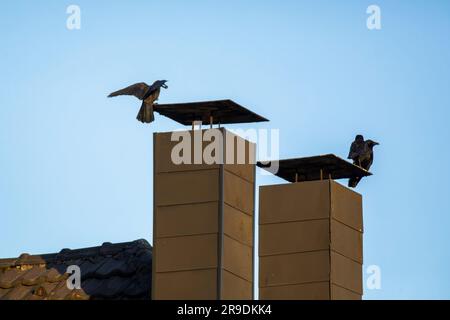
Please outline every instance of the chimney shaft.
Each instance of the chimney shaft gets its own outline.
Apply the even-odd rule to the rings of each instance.
[[[259,299],[332,299],[361,299],[363,293],[362,278],[363,249],[362,244],[363,223],[362,218],[362,196],[330,179],[287,184],[260,186],[259,198]]]
[[[253,299],[253,256],[255,165],[249,159],[254,159],[255,145],[221,128],[212,133],[220,133],[223,138],[219,145],[219,159],[230,159],[227,154],[233,152],[233,158],[237,159],[238,140],[244,143],[246,153],[245,164],[220,163],[206,164],[203,155],[201,164],[193,164],[198,158],[194,144],[199,133],[203,138],[208,130],[198,130],[174,133],[179,136],[189,133],[189,138],[192,145],[182,153],[178,153],[181,141],[171,141],[172,132],[154,134],[154,178],[153,267],[153,282],[152,295],[153,299]],[[211,154],[212,141],[202,141],[200,147],[202,154]],[[174,164],[174,156],[181,155],[191,159],[191,164]],[[229,145],[231,140],[235,140],[234,146]]]

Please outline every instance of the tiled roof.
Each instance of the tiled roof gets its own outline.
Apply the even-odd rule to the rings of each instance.
[[[104,242],[101,246],[72,250],[66,248],[55,254],[31,255],[24,253],[17,258],[5,259],[0,259],[0,300],[14,300],[18,299],[33,300],[100,299],[150,299],[151,293],[152,248],[146,240],[142,239],[130,242],[114,244]],[[76,265],[80,267],[81,273],[81,289],[72,290],[67,287],[66,280],[70,275],[66,272],[69,265]]]

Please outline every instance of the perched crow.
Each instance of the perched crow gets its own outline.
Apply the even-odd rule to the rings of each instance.
[[[357,135],[355,138],[354,142],[352,142],[349,153],[348,158],[348,159],[352,159],[354,162],[354,164],[360,165],[359,163],[355,163],[355,161],[358,161],[359,157],[359,155],[363,152],[364,144],[364,139],[362,135]]]
[[[364,141],[363,135],[357,135],[354,142],[351,145],[349,154],[348,158],[353,160],[353,164],[357,165],[366,170],[369,171],[370,168],[373,162],[374,155],[373,154],[373,147],[380,144],[369,139]],[[349,179],[348,186],[354,188],[358,184],[362,177],[355,177]]]
[[[159,97],[161,87],[166,89],[169,87],[165,84],[168,80],[157,80],[150,86],[143,82],[134,84],[129,86],[125,88],[114,92],[108,95],[108,97],[114,97],[120,95],[132,95],[143,101],[140,109],[136,119],[144,123],[151,123],[154,119],[153,111],[154,111],[153,107],[155,103]]]

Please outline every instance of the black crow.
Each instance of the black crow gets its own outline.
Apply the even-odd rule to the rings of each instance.
[[[150,86],[143,82],[134,84],[129,86],[125,88],[114,92],[108,95],[108,97],[114,97],[120,95],[132,95],[136,97],[140,100],[142,100],[142,104],[136,119],[144,123],[150,123],[154,121],[153,108],[155,101],[157,101],[159,97],[161,87],[166,89],[169,87],[165,84],[168,80],[157,80]]]
[[[379,145],[379,143],[369,139],[364,141],[363,135],[357,135],[354,141],[351,146],[348,158],[353,160],[353,164],[357,165],[366,170],[369,171],[370,168],[373,162],[374,157],[373,152],[373,148],[375,145]],[[353,188],[357,186],[362,177],[355,177],[349,179],[348,186]]]
[[[348,157],[348,159],[352,159],[354,162],[358,160],[359,156],[362,152],[364,147],[364,139],[362,135],[357,135],[351,145]]]

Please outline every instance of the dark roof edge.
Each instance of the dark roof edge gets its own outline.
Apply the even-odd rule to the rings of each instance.
[[[348,163],[349,165],[354,167],[365,172],[367,177],[373,174],[369,171],[346,160],[345,159],[335,155],[335,154],[330,153],[328,154],[324,154],[315,156],[311,156],[299,158],[289,158],[274,160],[269,160],[257,161],[256,165],[260,168],[264,169],[265,168],[270,167],[270,163],[272,162],[289,161],[294,161],[298,159],[306,160],[315,158],[326,157],[334,157],[340,160],[342,160]]]
[[[254,115],[260,118],[260,122],[267,122],[271,120],[268,120],[268,119],[245,107],[231,99],[216,99],[218,100],[213,100],[195,101],[187,102],[171,103],[155,104],[154,109],[155,111],[159,113],[158,110],[158,106],[176,106],[187,105],[185,106],[192,105],[204,104],[217,103],[221,103],[226,102],[234,104]]]

